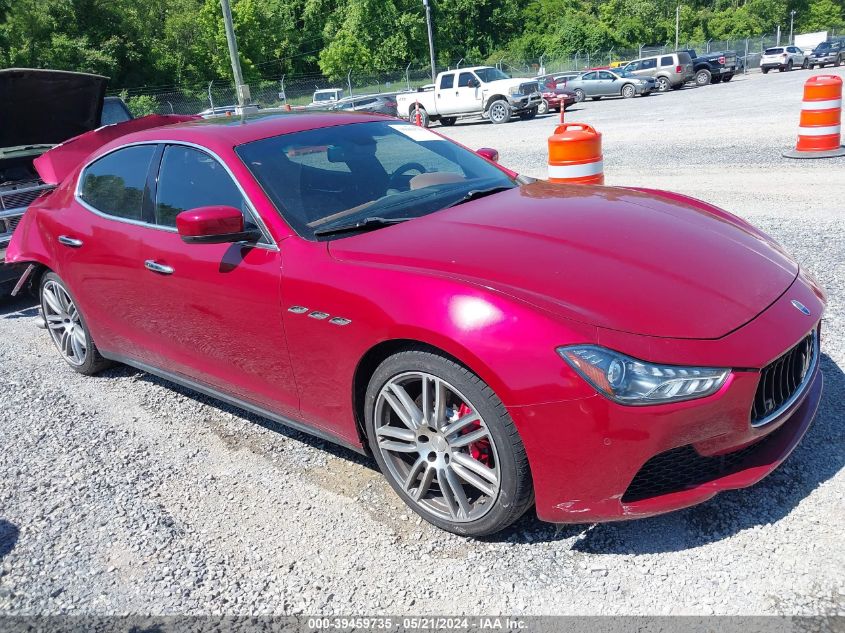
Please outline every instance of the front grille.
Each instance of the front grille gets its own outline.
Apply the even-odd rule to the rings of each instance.
[[[756,443],[733,452],[711,457],[702,456],[690,445],[679,447],[654,456],[639,470],[621,499],[622,503],[630,503],[657,496],[683,491],[741,470],[765,446],[777,435],[777,430]]]
[[[524,95],[530,95],[536,92],[539,92],[539,84],[535,82],[528,83],[524,83],[520,85],[520,93]]]
[[[761,426],[777,415],[778,411],[789,405],[791,399],[803,385],[804,380],[815,361],[816,347],[815,333],[811,333],[795,346],[762,370],[754,400],[751,419],[752,426]]]

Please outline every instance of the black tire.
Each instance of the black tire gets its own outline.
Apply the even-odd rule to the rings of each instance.
[[[576,103],[580,103],[584,101],[586,96],[583,90],[577,87],[574,91]]]
[[[52,272],[47,272],[42,276],[39,287],[39,301],[41,308],[41,312],[47,324],[51,338],[67,364],[76,371],[84,375],[93,375],[112,365],[112,362],[102,357],[94,342],[83,315],[78,309],[76,300],[60,277]],[[74,335],[69,331],[65,330],[64,335],[66,339],[62,338],[62,334],[57,334],[57,329],[51,328],[48,322],[50,314],[55,311],[50,307],[49,297],[56,298],[55,294],[50,294],[55,290],[57,285],[63,291],[78,315],[78,322],[75,326],[82,330],[85,342],[85,350],[78,360],[82,362],[76,363],[71,361],[65,351],[61,349],[60,342],[57,338],[70,341]],[[60,325],[59,329],[64,329]]]
[[[633,84],[625,84],[621,89],[621,96],[626,99],[633,98],[636,94],[636,90]]]
[[[728,82],[732,80],[734,76],[734,74],[729,74],[731,73],[722,76],[722,81],[724,82]]]
[[[503,99],[499,99],[490,104],[488,111],[488,115],[492,123],[497,124],[503,124],[509,122],[512,116],[512,110],[508,102]]]
[[[457,117],[441,117],[439,120],[440,124],[447,127],[451,126],[455,124],[457,120]]]
[[[711,84],[712,75],[710,71],[706,69],[701,69],[695,73],[695,82],[697,86],[703,86]]]
[[[762,72],[763,74],[767,74],[768,73],[770,69],[768,68],[762,68]]]
[[[529,464],[524,446],[513,422],[504,405],[488,385],[468,369],[444,357],[423,349],[413,349],[395,354],[381,363],[370,380],[365,397],[365,423],[369,445],[382,473],[396,492],[411,509],[433,525],[452,533],[469,536],[484,536],[500,531],[519,519],[534,502],[533,487]],[[378,445],[375,422],[377,400],[382,389],[390,380],[410,372],[419,372],[432,375],[457,388],[472,405],[472,409],[482,417],[495,446],[495,457],[498,463],[500,482],[498,495],[482,516],[472,521],[452,521],[439,516],[414,499],[393,474]]]
[[[841,65],[842,61],[842,57],[837,57],[837,58],[833,65],[836,67],[838,67]]]
[[[550,109],[547,100],[543,99],[537,108],[537,114],[544,115],[548,113]]]
[[[421,126],[425,128],[429,127],[431,122],[430,117],[424,108],[420,106],[419,110],[420,116],[420,122]],[[409,120],[411,124],[416,124],[416,106],[412,106],[409,113]]]
[[[657,90],[660,92],[667,92],[671,87],[668,78],[664,77],[658,77],[656,81]]]
[[[802,63],[801,68],[806,70],[808,68],[809,64],[809,60],[805,57]]]
[[[809,65],[809,69],[812,70],[815,68],[815,64],[810,63]]]

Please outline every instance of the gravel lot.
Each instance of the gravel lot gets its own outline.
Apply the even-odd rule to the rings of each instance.
[[[408,512],[374,468],[373,462],[126,368],[113,369],[96,378],[81,377],[63,365],[44,331],[35,328],[35,310],[27,300],[0,303],[0,613],[55,613],[288,613],[741,614],[845,614],[845,548],[841,547],[845,505],[845,405],[845,159],[787,162],[779,153],[794,144],[804,72],[737,77],[732,83],[631,100],[590,101],[573,109],[567,120],[589,122],[603,132],[607,183],[668,188],[695,195],[747,217],[779,239],[825,286],[831,295],[823,341],[826,392],[815,426],[785,465],[753,489],[724,494],[700,507],[657,518],[619,524],[562,526],[542,524],[530,514],[497,538],[475,541],[439,532]],[[500,126],[468,122],[444,131],[467,145],[498,147],[505,165],[535,176],[545,176],[545,141],[557,118],[551,116]]]

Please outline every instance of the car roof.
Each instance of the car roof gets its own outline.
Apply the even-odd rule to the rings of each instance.
[[[170,141],[195,143],[213,149],[231,148],[249,142],[280,135],[333,126],[375,121],[386,121],[383,115],[356,114],[329,112],[277,111],[238,116],[198,119],[152,128],[123,136],[108,145],[113,147],[130,143],[161,141]]]

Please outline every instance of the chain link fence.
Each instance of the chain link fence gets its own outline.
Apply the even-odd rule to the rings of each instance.
[[[310,104],[315,90],[331,88],[343,89],[343,96],[394,93],[414,90],[431,82],[430,66],[414,67],[410,64],[405,68],[373,74],[363,74],[350,71],[345,78],[331,80],[320,74],[285,76],[250,83],[251,103],[262,108],[276,108],[288,105],[294,108]],[[205,84],[175,86],[141,87],[111,92],[123,98],[136,116],[150,113],[173,114],[191,114],[225,110],[234,106],[237,98],[232,81],[216,79]],[[506,56],[479,60],[460,59],[453,65],[436,68],[437,72],[475,65],[494,65],[513,76],[532,77],[542,74],[584,70],[589,68],[609,66],[647,56],[665,54],[676,50],[672,42],[656,46],[642,45],[636,48],[601,50],[579,50],[571,55],[555,58],[543,55],[533,60],[518,60]],[[736,52],[742,72],[759,69],[761,55],[767,48],[787,44],[788,36],[774,33],[751,38],[732,40],[709,40],[702,42],[681,42],[678,49],[693,49],[699,54],[730,50]],[[828,36],[836,36],[836,32],[831,29]]]

